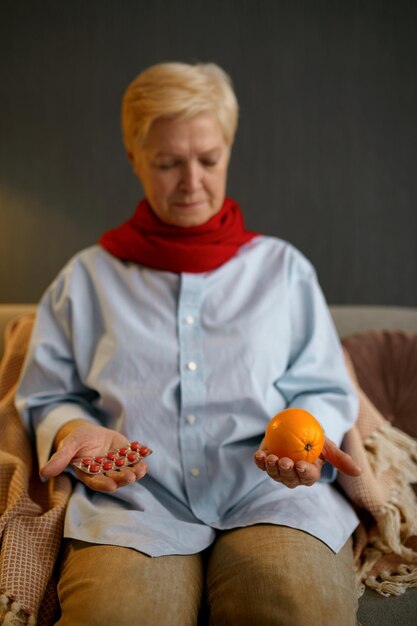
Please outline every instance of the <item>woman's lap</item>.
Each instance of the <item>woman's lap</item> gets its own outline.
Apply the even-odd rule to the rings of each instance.
[[[132,549],[70,541],[65,552],[58,591],[63,612],[57,626],[100,626],[104,623],[126,626],[137,624],[139,619],[148,626],[167,624],[174,626],[196,626],[204,585],[207,589],[207,603],[210,610],[210,625],[215,626],[243,626],[257,624],[264,626],[304,625],[313,622],[318,626],[354,626],[357,603],[350,541],[337,556],[320,541],[301,531],[272,525],[259,525],[220,533],[214,545],[205,555],[206,575],[202,555],[149,557]]]

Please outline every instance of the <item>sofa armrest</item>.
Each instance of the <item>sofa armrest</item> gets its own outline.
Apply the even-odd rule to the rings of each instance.
[[[0,304],[0,360],[3,354],[4,344],[4,336],[5,328],[8,322],[12,319],[18,316],[36,312],[36,304],[27,303],[29,304]]]

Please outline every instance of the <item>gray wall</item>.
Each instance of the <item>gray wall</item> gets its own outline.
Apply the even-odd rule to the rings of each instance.
[[[328,301],[334,303],[417,305],[416,211],[417,205],[417,74],[416,1],[354,1],[203,0],[1,0],[0,9],[0,302],[35,302],[70,255],[96,241],[101,232],[128,218],[141,194],[123,151],[119,128],[119,102],[126,84],[144,67],[165,60],[214,60],[231,73],[242,109],[231,169],[228,192],[242,204],[248,227],[287,239],[299,247],[315,264]]]

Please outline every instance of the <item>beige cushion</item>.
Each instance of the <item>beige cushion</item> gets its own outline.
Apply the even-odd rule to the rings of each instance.
[[[417,308],[386,306],[364,306],[358,305],[354,306],[336,305],[331,305],[330,310],[338,332],[340,337],[344,337],[351,334],[373,330],[377,330],[402,331],[412,333],[417,333]]]

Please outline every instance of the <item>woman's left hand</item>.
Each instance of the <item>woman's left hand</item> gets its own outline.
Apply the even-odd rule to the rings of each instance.
[[[266,447],[264,439],[262,441],[259,448],[254,455],[254,460],[256,464],[261,470],[266,471],[272,479],[283,484],[292,489],[300,485],[310,486],[317,482],[321,476],[321,471],[325,462],[328,461],[337,469],[343,473],[352,476],[359,476],[361,472],[360,468],[347,453],[343,452],[335,443],[326,437],[324,447],[322,452],[318,459],[312,464],[305,461],[297,461],[296,463],[287,457],[278,458],[275,454],[270,453]]]

